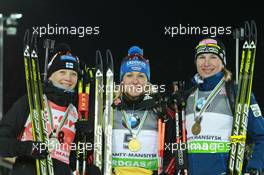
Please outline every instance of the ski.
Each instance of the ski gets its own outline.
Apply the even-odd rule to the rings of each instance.
[[[233,126],[231,138],[231,147],[229,159],[229,170],[231,175],[236,174],[240,175],[242,172],[244,158],[246,137],[247,132],[248,116],[252,86],[254,69],[255,58],[256,54],[257,38],[257,29],[255,21],[250,21],[250,24],[247,20],[245,23],[245,40],[243,45],[239,75],[237,95],[236,94],[235,110]]]
[[[102,134],[103,114],[103,93],[104,89],[103,82],[103,64],[101,52],[98,49],[96,52],[96,63],[95,82],[95,109],[94,128],[94,165],[96,165],[101,171],[102,169],[102,160],[103,155],[102,151],[103,137],[102,139],[103,133]]]
[[[39,65],[37,51],[37,36],[33,34],[30,42],[29,30],[27,30],[24,37],[24,62],[26,82],[28,99],[30,111],[30,116],[32,123],[32,130],[33,140],[39,142],[44,143],[46,148],[48,146],[49,142],[48,129],[47,131],[46,118],[44,112],[44,97],[43,93],[41,77]],[[40,160],[36,159],[36,165],[37,175],[54,175],[53,168],[53,163],[51,158],[48,154],[47,159],[42,159]],[[42,149],[42,144],[41,147]]]
[[[112,175],[112,138],[113,118],[113,110],[112,106],[113,100],[114,77],[113,62],[113,58],[110,50],[106,50],[106,62],[107,66],[106,75],[106,89],[105,87],[106,93],[105,103],[104,120],[104,168],[104,175]]]

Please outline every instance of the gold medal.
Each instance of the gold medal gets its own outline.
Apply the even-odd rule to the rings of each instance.
[[[129,142],[128,147],[130,151],[135,152],[139,151],[141,148],[141,146],[139,142],[136,138],[132,138]]]
[[[192,132],[194,135],[198,135],[201,131],[201,127],[200,122],[195,122],[195,123],[192,127]]]

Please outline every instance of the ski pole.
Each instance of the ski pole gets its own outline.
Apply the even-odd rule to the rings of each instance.
[[[175,169],[178,169],[178,174],[186,174],[187,172],[187,153],[186,146],[183,151],[181,147],[182,143],[185,147],[186,145],[186,136],[185,117],[185,100],[180,95],[180,99],[176,94],[180,90],[184,89],[184,82],[180,82],[176,81],[177,82],[173,82],[173,92],[175,116],[175,125],[176,137],[177,151],[176,155],[171,161],[166,170],[167,173],[172,174]],[[181,137],[180,135],[181,132]]]
[[[90,79],[91,81],[90,73],[89,69],[86,70],[87,78],[88,78],[86,83],[85,84],[85,90],[86,102],[87,102],[86,106],[86,110],[84,112],[84,120],[87,121],[88,121],[89,111],[89,102],[90,86]],[[88,150],[84,149],[83,158],[83,169],[82,171],[83,175],[87,174],[86,173],[86,163],[87,155],[87,151]],[[84,138],[84,145],[86,145],[87,139],[87,135],[85,135]]]
[[[79,96],[78,105],[78,117],[79,121],[88,121],[89,113],[89,103],[90,85],[90,81],[93,75],[91,75],[90,70],[84,65],[81,71],[82,77],[79,79],[78,84],[78,98]],[[80,150],[80,146],[81,144],[86,145],[87,137],[87,136],[82,133],[80,133],[80,138],[77,143],[78,148],[77,151],[76,171],[77,174],[80,174],[85,175],[86,171],[86,167],[87,151],[85,146],[84,147],[81,153]],[[80,163],[81,155],[82,153],[82,158],[82,171],[80,171]]]
[[[162,139],[163,127],[162,120],[160,117],[158,120],[158,175],[160,175],[162,172],[162,166],[163,162],[162,153],[162,143],[163,137]]]
[[[43,43],[43,44],[45,51],[45,57],[44,72],[44,82],[47,82],[47,75],[48,63],[49,53],[49,49],[53,50],[54,48],[55,40],[45,39]]]
[[[166,113],[164,116],[159,116],[158,123],[158,175],[162,173],[164,171],[163,168],[164,149],[165,141],[165,126],[166,126],[165,122],[167,121],[166,117]],[[166,106],[164,106],[164,102],[162,100],[164,99],[160,99],[160,103],[159,101],[160,106],[159,108],[163,113]]]
[[[242,28],[236,28],[233,32],[233,38],[235,39],[236,45],[236,77],[235,81],[236,79],[236,84],[238,84],[239,67],[239,40],[243,40],[244,38],[244,29]]]

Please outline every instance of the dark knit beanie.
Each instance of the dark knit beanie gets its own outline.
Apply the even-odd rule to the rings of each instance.
[[[72,70],[78,73],[79,71],[79,61],[78,57],[72,55],[70,47],[66,44],[62,43],[55,49],[55,53],[48,65],[48,76],[49,78],[52,74],[53,73],[61,69],[67,69]]]

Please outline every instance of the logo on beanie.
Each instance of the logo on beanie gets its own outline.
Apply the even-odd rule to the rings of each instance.
[[[76,62],[76,58],[70,55],[63,55],[59,58],[63,61],[71,61]]]
[[[146,69],[146,63],[142,62],[144,61],[134,60],[129,61],[127,63],[127,67],[131,67],[129,68],[133,71],[141,71],[142,69]]]
[[[131,70],[136,71],[141,71],[142,68],[137,66],[138,67],[133,66],[132,65]]]
[[[66,68],[73,69],[74,68],[74,64],[70,62],[66,62],[65,65]]]
[[[127,62],[127,66],[132,66],[130,65],[135,66],[139,66],[146,67],[146,63],[145,63],[142,61],[134,60],[129,61]]]

